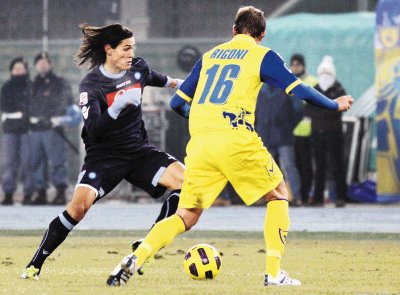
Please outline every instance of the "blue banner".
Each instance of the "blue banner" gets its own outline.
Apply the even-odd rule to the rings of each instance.
[[[377,136],[378,140],[377,155],[377,167],[378,183],[377,190],[379,202],[389,202],[400,201],[400,0],[380,0],[377,4],[375,45],[376,59],[376,69],[375,82],[377,94]]]

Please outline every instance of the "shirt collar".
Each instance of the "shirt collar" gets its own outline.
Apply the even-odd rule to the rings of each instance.
[[[103,64],[101,65],[100,65],[99,69],[102,74],[107,77],[111,79],[119,79],[123,77],[125,75],[126,71],[123,71],[119,73],[115,74],[107,72],[105,68],[104,69],[104,64]]]
[[[237,35],[233,37],[232,41],[247,42],[251,43],[256,44],[256,43],[255,39],[251,36],[246,34],[237,34]]]

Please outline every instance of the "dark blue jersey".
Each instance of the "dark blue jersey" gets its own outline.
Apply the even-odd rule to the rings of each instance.
[[[135,152],[148,146],[148,140],[147,135],[142,117],[141,105],[138,106],[130,105],[124,108],[116,119],[111,118],[107,110],[117,98],[129,89],[138,88],[143,93],[144,86],[154,86],[161,87],[165,86],[168,80],[167,76],[151,70],[145,61],[140,58],[134,58],[130,69],[118,75],[114,75],[106,73],[103,67],[97,67],[88,74],[82,81],[79,88],[80,94],[80,105],[84,120],[84,126],[82,130],[82,138],[84,142],[87,155],[85,160],[111,158],[122,158],[131,159]]]

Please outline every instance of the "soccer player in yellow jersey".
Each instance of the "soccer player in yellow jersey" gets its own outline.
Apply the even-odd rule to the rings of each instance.
[[[354,100],[349,96],[344,96],[331,100],[299,80],[288,70],[283,61],[274,51],[259,45],[265,35],[265,20],[263,12],[251,6],[238,9],[233,29],[233,39],[206,52],[194,67],[184,83],[171,100],[171,107],[184,117],[189,117],[189,126],[191,137],[187,147],[186,168],[181,196],[176,214],[157,223],[152,229],[136,251],[124,258],[111,274],[107,283],[113,286],[125,284],[132,274],[141,268],[146,259],[171,242],[179,234],[192,228],[197,222],[204,209],[209,208],[229,180],[246,205],[250,205],[263,197],[267,203],[267,211],[264,228],[264,234],[266,246],[266,265],[264,285],[301,285],[300,281],[290,278],[280,267],[289,228],[288,195],[281,171],[254,131],[254,114],[257,96],[263,82],[279,87],[288,93],[315,105],[335,111],[347,111]]]

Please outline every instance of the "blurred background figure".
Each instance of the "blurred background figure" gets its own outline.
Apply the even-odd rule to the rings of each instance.
[[[10,79],[2,86],[1,91],[0,105],[1,115],[1,121],[3,133],[2,138],[2,149],[3,173],[2,186],[5,196],[2,205],[13,205],[13,195],[16,191],[18,174],[20,169],[23,182],[23,194],[24,192],[23,204],[25,205],[30,202],[32,191],[32,187],[30,163],[30,152],[28,128],[29,127],[28,118],[28,107],[29,99],[32,93],[32,87],[29,76],[27,63],[22,56],[12,60],[9,67],[11,75]]]
[[[63,126],[73,126],[79,124],[81,117],[80,113],[73,104],[73,99],[70,85],[65,79],[54,74],[49,56],[46,52],[42,52],[35,57],[34,62],[37,73],[33,85],[33,94],[30,106],[30,114],[31,136],[33,183],[37,194],[36,197],[32,202],[33,205],[43,205],[48,204],[47,193],[46,194],[48,175],[56,189],[56,194],[51,204],[56,205],[66,204],[66,189],[68,184],[66,162],[66,151],[65,136]]]
[[[288,95],[280,89],[264,83],[260,91],[257,102],[256,111],[256,122],[255,127],[265,146],[268,150],[275,160],[279,162],[279,166],[282,170],[285,178],[289,185],[292,197],[291,206],[301,206],[300,181],[300,176],[295,164],[294,149],[294,138],[293,131],[295,127],[301,119],[302,113],[302,100]]]
[[[312,184],[313,174],[311,144],[311,118],[304,116],[294,130],[294,138],[295,162],[300,176],[301,184],[301,198],[304,205],[308,203],[309,196]],[[292,72],[306,84],[314,88],[318,83],[317,78],[307,73],[305,59],[302,54],[297,53],[291,56],[290,65]],[[305,106],[307,102],[303,102],[303,106]]]
[[[312,148],[314,155],[316,165],[314,183],[314,194],[311,206],[323,206],[324,200],[324,194],[327,171],[329,168],[336,184],[336,192],[337,196],[336,203],[336,207],[341,207],[345,206],[347,194],[346,173],[344,162],[344,142],[343,137],[341,113],[333,112],[322,110],[307,103],[305,110],[305,115],[311,118],[312,138]],[[339,96],[345,95],[346,93],[342,86],[336,79],[336,70],[331,56],[325,56],[318,67],[318,83],[315,88],[329,98],[333,99]]]

